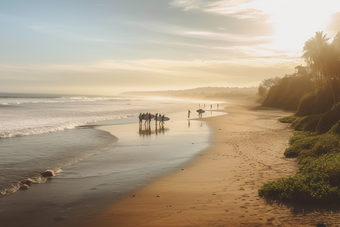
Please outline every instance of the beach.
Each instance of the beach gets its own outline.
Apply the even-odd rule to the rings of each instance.
[[[293,176],[298,171],[296,159],[288,159],[283,156],[284,151],[289,145],[289,138],[293,133],[288,124],[278,123],[278,118],[290,115],[294,112],[262,107],[254,102],[224,102],[223,107],[208,109],[200,119],[196,112],[192,112],[190,121],[185,110],[187,102],[167,100],[156,103],[152,100],[145,100],[146,107],[163,109],[167,108],[170,120],[163,125],[152,121],[150,125],[143,123],[139,125],[137,115],[127,112],[136,105],[130,105],[130,98],[127,102],[114,99],[114,107],[122,117],[90,123],[72,128],[46,133],[0,139],[2,157],[2,177],[22,179],[25,175],[56,166],[56,175],[24,190],[18,190],[0,197],[0,224],[11,227],[42,227],[111,226],[118,227],[141,226],[316,226],[324,223],[328,226],[339,226],[339,211],[332,206],[317,207],[313,205],[289,205],[272,202],[258,196],[258,189],[265,183],[283,177]],[[112,99],[109,106],[107,101],[76,102],[78,110],[81,114],[84,108],[111,108]],[[58,103],[52,109],[68,110],[69,103]],[[38,107],[48,112],[51,100],[47,105],[40,101]],[[3,107],[14,111],[17,107],[13,105]],[[197,108],[198,103],[192,102],[191,109]],[[35,104],[28,103],[27,108],[33,109]],[[54,115],[47,115],[50,119],[54,121]],[[95,111],[93,116],[97,116],[99,112]],[[124,106],[124,114],[120,114]],[[23,109],[25,105],[18,104]]]
[[[289,146],[289,138],[293,133],[288,124],[279,123],[277,119],[294,113],[275,109],[261,107],[255,104],[238,104],[234,103],[225,107],[226,115],[218,116],[201,120],[209,124],[213,132],[210,147],[182,168],[122,197],[119,202],[115,202],[94,216],[86,218],[81,226],[115,226],[119,227],[146,226],[254,226],[336,226],[340,224],[339,213],[325,208],[316,209],[312,206],[306,205],[292,207],[277,203],[271,203],[258,196],[258,189],[265,183],[283,177],[293,176],[297,171],[297,163],[295,159],[286,159],[283,154],[284,150]]]

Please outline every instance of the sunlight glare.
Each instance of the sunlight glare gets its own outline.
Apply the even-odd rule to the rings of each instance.
[[[315,35],[315,31],[325,31],[326,27],[330,20],[330,16],[337,11],[338,6],[338,2],[334,1],[280,1],[280,4],[275,4],[276,7],[272,8],[273,17],[267,22],[273,23],[276,31],[275,40],[271,47],[280,50],[297,50],[301,53],[304,43],[310,38]]]

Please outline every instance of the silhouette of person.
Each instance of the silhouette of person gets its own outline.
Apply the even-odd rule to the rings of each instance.
[[[148,117],[149,125],[151,122],[151,114],[150,112]]]
[[[188,111],[188,118],[190,118],[190,115],[191,111],[189,109]]]
[[[139,124],[142,124],[142,113],[140,113],[139,116]]]
[[[148,122],[149,114],[151,114],[147,112],[145,115],[145,124]]]

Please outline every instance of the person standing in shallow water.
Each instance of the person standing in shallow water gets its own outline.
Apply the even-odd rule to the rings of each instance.
[[[191,111],[189,109],[188,111],[188,118],[190,118],[190,115]]]
[[[144,115],[145,117],[144,121],[145,119],[145,123],[144,124],[146,125],[148,121],[147,119],[148,117],[149,112],[148,114],[148,112]],[[143,118],[144,118],[144,117],[143,116]]]
[[[142,119],[143,117],[141,112],[139,115],[139,124],[142,124]]]
[[[151,113],[149,113],[148,120],[150,126],[151,120]]]

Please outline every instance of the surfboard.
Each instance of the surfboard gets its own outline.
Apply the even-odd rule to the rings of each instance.
[[[201,113],[205,113],[205,111],[201,109],[197,109],[199,110],[196,110],[196,112]]]
[[[159,116],[156,118],[155,116],[154,120],[161,121],[162,121],[162,117],[160,116]],[[170,119],[171,118],[165,117],[164,116],[164,121],[169,121]]]
[[[149,120],[149,116],[150,114],[144,114],[143,118],[142,117],[143,116],[141,115],[137,118],[141,119],[141,117],[144,121],[145,120]],[[151,114],[151,117],[150,119],[153,119],[154,117],[155,116]]]

